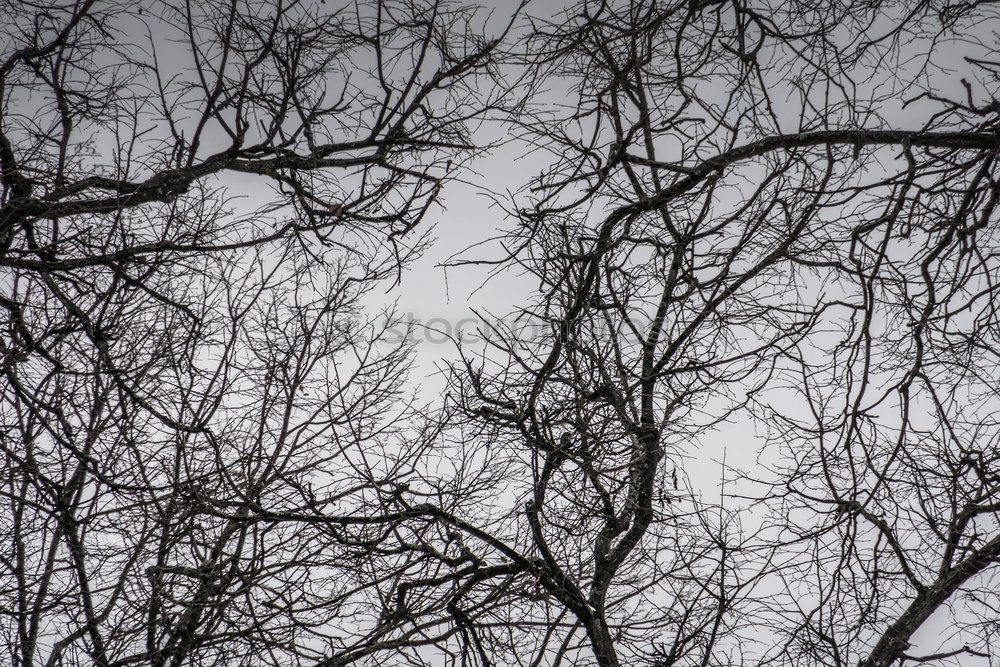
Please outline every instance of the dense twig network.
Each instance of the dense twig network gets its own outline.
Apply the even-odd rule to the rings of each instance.
[[[0,654],[14,665],[695,665],[815,665],[992,664],[1000,655],[1000,394],[1000,242],[997,235],[1000,62],[994,61],[1000,17],[994,2],[880,2],[576,0],[481,9],[441,0],[134,2],[7,2],[0,67],[0,365]],[[440,402],[416,400],[412,345],[394,311],[372,311],[370,292],[396,284],[431,241],[422,231],[438,216],[441,192],[502,144],[544,160],[541,174],[511,183],[494,255],[478,246],[454,261],[460,271],[529,276],[533,290],[513,314],[541,325],[532,339],[498,322],[478,346],[460,343]],[[746,430],[717,463],[710,443],[732,423]]]

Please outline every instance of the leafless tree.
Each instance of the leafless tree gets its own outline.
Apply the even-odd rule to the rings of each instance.
[[[328,8],[320,2],[11,4],[0,76],[0,265],[3,269],[2,496],[0,602],[5,647],[14,664],[368,664],[827,665],[964,664],[996,657],[1000,539],[1000,437],[998,383],[997,115],[1000,110],[994,3],[580,0],[553,20],[539,2],[516,40],[506,19],[489,38],[476,11],[431,0],[389,0]],[[515,139],[552,156],[550,165],[516,197],[499,259],[462,261],[527,274],[538,287],[511,326],[493,326],[482,349],[464,345],[440,413],[424,414],[406,392],[410,347],[392,313],[372,314],[361,305],[371,288],[395,278],[423,244],[413,233],[456,168],[477,153],[477,124],[502,112]],[[752,428],[764,441],[759,466],[706,465],[707,434],[730,421]],[[521,103],[499,96],[524,74]],[[726,449],[744,462],[751,435]]]
[[[477,151],[473,130],[494,111],[499,97],[495,52],[508,25],[490,26],[473,10],[439,1],[389,0],[337,7],[320,2],[125,2],[84,0],[3,3],[3,54],[0,60],[0,261],[3,323],[0,416],[0,660],[17,665],[345,664],[374,656],[377,662],[458,630],[394,613],[403,578],[432,577],[441,555],[429,547],[443,534],[430,520],[415,521],[395,503],[407,478],[426,468],[426,442],[405,385],[411,347],[392,312],[371,315],[360,304],[372,287],[394,279],[424,243],[417,230],[454,170]],[[428,609],[449,617],[434,586],[413,586]]]
[[[502,550],[481,539],[481,554],[501,570],[514,618],[501,622],[489,606],[470,618],[471,631],[519,664],[678,665],[766,664],[883,666],[914,662],[945,664],[997,658],[997,566],[1000,562],[997,305],[1000,265],[996,232],[998,67],[993,59],[997,9],[990,3],[801,3],[584,1],[549,23],[538,19],[523,61],[539,81],[533,107],[516,121],[523,139],[552,156],[551,164],[521,197],[500,259],[457,262],[525,272],[537,282],[536,296],[517,316],[542,324],[542,335],[527,339],[514,328],[493,327],[484,350],[468,348],[453,376],[450,415],[468,460],[489,460],[514,511],[467,514]],[[709,474],[700,450],[710,429],[730,420],[766,436],[760,467]],[[753,446],[751,433],[729,451]]]

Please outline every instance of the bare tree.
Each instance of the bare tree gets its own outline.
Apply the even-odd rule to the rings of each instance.
[[[0,632],[14,664],[408,664],[887,665],[994,659],[997,633],[996,565],[1000,562],[996,202],[998,84],[993,3],[805,3],[580,1],[553,20],[533,18],[516,41],[507,22],[488,38],[474,10],[429,0],[386,0],[330,10],[321,2],[13,4],[0,74],[0,264],[3,268],[2,521]],[[361,306],[372,287],[394,279],[423,243],[412,235],[456,167],[478,152],[473,132],[496,112],[504,113],[515,138],[553,156],[550,165],[518,195],[500,259],[484,261],[531,276],[539,288],[515,320],[537,322],[536,337],[496,324],[482,349],[464,346],[440,414],[424,415],[405,388],[411,348],[392,312],[373,315]],[[765,441],[760,466],[706,468],[707,432],[731,420],[755,429]],[[501,103],[502,79],[528,72],[523,104]],[[918,636],[933,625],[941,642]]]
[[[519,575],[505,590],[517,613],[500,634],[488,607],[471,625],[522,664],[677,665],[764,664],[884,666],[909,662],[942,663],[995,657],[1000,546],[997,407],[997,199],[997,71],[988,42],[998,18],[992,5],[933,3],[844,3],[578,2],[554,22],[537,21],[524,63],[539,76],[534,110],[518,120],[524,138],[554,158],[525,194],[499,260],[458,262],[507,266],[537,279],[537,295],[517,316],[543,324],[541,336],[526,339],[514,328],[494,327],[485,350],[469,350],[454,374],[451,413],[469,459],[491,459],[516,510],[476,520],[507,552],[481,540],[483,552]],[[763,432],[769,445],[758,471],[724,469],[722,502],[699,454],[706,432],[731,419]],[[940,650],[911,647],[931,617],[944,634]],[[950,98],[946,65],[968,72]]]
[[[500,91],[494,53],[506,27],[487,38],[482,18],[470,9],[435,1],[387,0],[337,8],[318,2],[5,2],[0,82],[0,258],[3,310],[0,555],[0,656],[15,665],[341,664],[405,651],[453,632],[392,615],[402,579],[434,573],[436,553],[415,548],[438,538],[393,503],[406,479],[426,467],[425,444],[405,386],[410,344],[393,313],[367,314],[360,304],[372,287],[394,279],[425,242],[413,233],[454,171],[478,149],[471,132],[494,111]],[[429,593],[425,606],[446,605]],[[321,523],[300,520],[321,513]]]

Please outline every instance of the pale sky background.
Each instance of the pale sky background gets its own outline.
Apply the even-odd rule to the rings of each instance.
[[[502,209],[494,204],[487,192],[499,194],[521,188],[549,162],[551,157],[541,152],[530,152],[525,144],[515,141],[469,162],[457,181],[448,182],[438,199],[445,207],[433,206],[416,234],[427,231],[434,239],[424,254],[405,271],[398,287],[377,290],[367,298],[372,308],[395,304],[400,316],[455,333],[457,328],[475,329],[476,316],[473,310],[504,317],[533,293],[535,282],[510,270],[488,280],[483,267],[457,267],[445,270],[441,265],[469,246],[478,246],[464,255],[468,258],[494,259],[501,253],[498,244],[488,242],[510,223]],[[721,426],[699,438],[697,450],[684,453],[691,457],[685,468],[695,487],[709,500],[718,499],[723,457],[728,465],[745,470],[754,467],[762,441],[745,419]],[[455,347],[434,334],[419,336],[412,378],[421,388],[418,399],[432,406],[440,403],[442,382],[435,369],[440,363],[457,358]],[[942,94],[951,95],[961,91],[959,80],[969,74],[960,53],[942,54],[955,68],[939,77]],[[564,0],[535,0],[530,7],[531,14],[554,15],[559,9],[571,3]],[[508,0],[486,0],[479,3],[496,9],[495,20],[501,20],[515,5]],[[931,620],[919,631],[928,648],[936,648],[937,629]],[[899,109],[886,109],[885,114],[907,128],[908,114]],[[502,129],[495,125],[485,132],[498,136]],[[251,192],[253,185],[248,180],[245,189]],[[332,6],[347,3],[330,0]],[[911,117],[923,121],[923,113]],[[252,195],[246,203],[253,207]]]

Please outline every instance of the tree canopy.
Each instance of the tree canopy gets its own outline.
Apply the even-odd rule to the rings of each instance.
[[[13,665],[531,665],[720,665],[857,666],[993,664],[1000,656],[1000,238],[997,233],[1000,8],[994,2],[539,0],[484,8],[445,0],[223,0],[6,1],[0,71],[0,652]],[[377,296],[411,279],[450,192],[474,187],[491,194],[491,225],[447,266],[464,280],[528,283],[509,317],[489,323],[474,342],[455,335],[439,396],[423,393],[415,326]],[[483,182],[481,168],[509,152],[527,154],[541,170],[508,169],[509,183]]]

